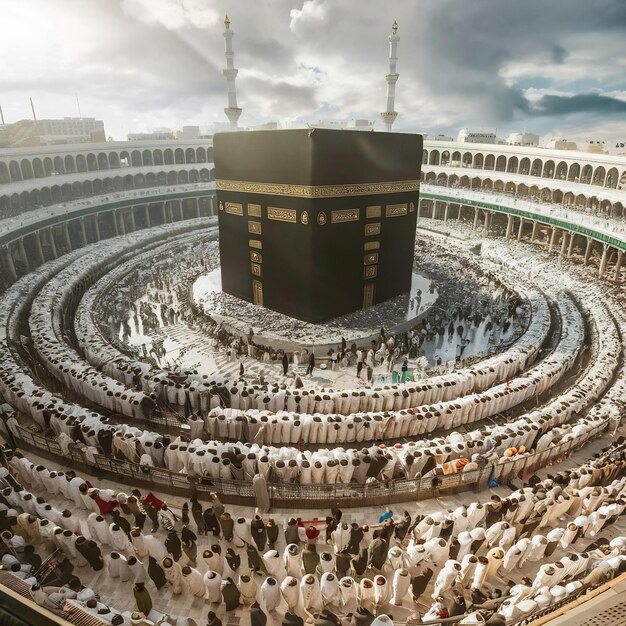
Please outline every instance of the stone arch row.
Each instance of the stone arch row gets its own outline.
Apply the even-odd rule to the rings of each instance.
[[[20,159],[0,160],[0,184],[6,184],[19,181],[80,172],[101,171],[126,167],[155,166],[167,165],[213,163],[213,147],[164,148],[128,149],[121,150],[79,153],[75,155],[69,154],[65,155],[26,157]]]
[[[75,200],[86,197],[144,188],[169,186],[182,184],[211,182],[215,180],[214,168],[205,167],[196,169],[184,170],[174,170],[122,175],[93,178],[88,180],[56,185],[47,185],[40,188],[13,194],[0,195],[0,219],[25,211],[48,205]]]
[[[422,165],[449,166],[486,170],[575,182],[616,189],[626,185],[626,168],[614,166],[595,166],[576,162],[568,164],[565,160],[512,156],[500,155],[480,152],[476,153],[433,149],[423,149]]]
[[[623,202],[601,199],[597,195],[579,193],[535,185],[531,185],[498,179],[485,178],[477,176],[450,174],[443,172],[426,171],[422,173],[422,181],[428,184],[493,192],[550,203],[559,204],[606,215],[610,217],[625,218]]]

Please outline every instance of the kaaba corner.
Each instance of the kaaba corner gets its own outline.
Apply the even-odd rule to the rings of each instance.
[[[216,175],[222,284],[223,291],[239,298],[308,322],[320,322],[368,307],[409,291],[411,283],[422,155],[422,136],[413,134],[320,129],[306,129],[227,132],[214,135],[214,155]]]

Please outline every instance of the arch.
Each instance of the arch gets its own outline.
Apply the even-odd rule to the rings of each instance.
[[[478,169],[482,169],[484,165],[484,156],[482,153],[478,153],[474,155],[473,168]]]
[[[539,189],[537,185],[534,185],[529,188],[529,197],[534,198],[540,197],[539,196]]]
[[[602,166],[598,166],[595,170],[593,174],[592,184],[602,186],[604,186],[604,182],[606,177],[606,169]]]
[[[46,186],[41,189],[41,201],[44,206],[52,203],[52,199],[50,187]]]
[[[73,198],[78,198],[82,196],[82,184],[78,181],[74,181],[71,185],[72,193]]]
[[[435,165],[435,166],[439,165],[439,159],[440,155],[438,150],[431,150],[429,158],[429,164],[431,165]]]
[[[569,168],[567,180],[573,182],[577,182],[580,177],[580,165],[577,163],[573,163]]]
[[[428,164],[428,152],[427,150],[423,150],[422,160],[422,164]]]
[[[517,173],[519,164],[518,159],[517,157],[513,156],[508,159],[506,172],[511,173]]]
[[[185,154],[185,162],[189,164],[192,164],[196,162],[195,158],[196,154],[194,149],[190,147],[186,149]]]
[[[93,184],[91,180],[85,180],[83,183],[83,193],[85,196],[89,196],[93,195]]]
[[[93,191],[94,195],[100,195],[103,191],[103,187],[102,180],[100,179],[96,179],[94,180],[93,181]]]
[[[11,208],[14,213],[18,212],[20,208],[20,198],[19,194],[15,193],[11,196],[10,202]]]
[[[38,158],[34,158],[32,162],[32,166],[33,172],[35,178],[40,178],[45,176],[42,159]]]
[[[451,174],[448,179],[448,186],[451,187],[458,187],[458,183],[459,179],[458,175],[454,174]]]
[[[440,162],[441,166],[445,166],[450,164],[450,153],[448,150],[444,150],[441,154],[441,158]]]
[[[561,161],[557,166],[555,172],[554,178],[560,180],[566,180],[567,176],[568,167],[566,161]]]
[[[609,170],[607,174],[605,183],[605,187],[610,188],[617,188],[618,179],[619,177],[617,168],[614,167]]]
[[[505,185],[503,181],[501,180],[495,180],[493,188],[495,192],[501,193],[504,191]]]
[[[482,189],[487,190],[492,190],[493,188],[493,182],[491,179],[487,178],[482,181]]]
[[[484,165],[484,169],[487,170],[494,170],[495,166],[495,156],[492,154],[488,154],[485,158]]]
[[[64,171],[62,172],[55,167],[59,173],[76,173],[77,169],[76,161],[72,155],[66,155],[63,162],[64,164]],[[56,158],[55,163],[56,165]]]
[[[115,176],[113,180],[115,189],[117,191],[122,191],[124,186],[123,177],[121,176]]]
[[[157,182],[156,174],[153,172],[148,172],[145,177],[146,186],[148,187],[152,187],[156,186]]]
[[[542,171],[542,163],[541,159],[536,158],[532,163],[530,174],[532,176],[540,176]]]
[[[199,174],[198,170],[194,169],[189,171],[189,182],[191,183],[195,183],[199,182]]]
[[[0,161],[0,184],[7,184],[11,182],[11,178],[9,168],[6,163],[7,162]]]
[[[586,196],[583,194],[578,194],[575,199],[575,205],[578,207],[584,208],[586,206],[587,200]]]
[[[496,165],[495,167],[496,171],[503,172],[506,170],[506,157],[503,155],[499,155],[496,160]]]
[[[126,151],[125,150],[121,152],[120,153],[120,163],[122,167],[129,167],[131,164],[130,154]]]
[[[554,177],[554,173],[555,165],[553,160],[547,160],[544,164],[542,177],[547,178],[552,178]]]
[[[599,208],[600,203],[598,198],[596,196],[592,196],[588,198],[587,203],[587,208],[592,210],[593,212],[597,212]]]
[[[471,181],[471,189],[480,189],[481,187],[482,182],[480,178],[478,177],[473,177]]]
[[[207,162],[209,163],[213,163],[214,159],[213,152],[213,147],[211,146],[207,148]]]
[[[97,157],[98,168],[101,170],[105,170],[110,169],[109,165],[109,161],[105,152],[100,152]]]
[[[30,193],[27,191],[25,191],[20,194],[19,199],[20,197],[20,207],[24,209],[25,208],[30,208],[29,202],[30,200]]]
[[[211,181],[215,181],[215,168],[211,168],[210,171],[210,179]]]
[[[169,165],[174,164],[174,155],[173,151],[169,148],[164,151],[164,163]]]
[[[529,190],[527,185],[523,183],[522,183],[517,186],[516,195],[520,197],[528,197],[529,193]]]
[[[119,168],[120,166],[120,161],[119,154],[115,152],[111,152],[110,154],[109,152],[109,160],[110,168]]]
[[[523,157],[525,158],[522,158],[519,165],[518,172],[521,175],[529,175],[530,169],[530,159],[527,157]]]
[[[469,152],[467,152],[463,154],[462,161],[462,167],[467,168],[471,168],[472,166],[472,154]]]
[[[98,169],[98,164],[97,159],[95,154],[89,153],[86,158],[87,162],[87,166],[89,171],[97,171]]]
[[[115,191],[115,187],[113,179],[110,177],[106,177],[102,182],[103,189],[105,193],[111,193]]]
[[[436,174],[433,172],[427,172],[425,178],[425,182],[429,184],[434,184],[436,181]]]
[[[206,151],[203,147],[199,147],[196,151],[196,163],[206,163]]]
[[[49,157],[45,157],[43,161],[44,175],[46,176],[50,176],[54,170],[54,165],[52,159]],[[62,165],[62,160],[61,163]]]
[[[157,149],[153,151],[153,164],[156,165],[163,165],[164,163],[163,156],[163,152],[161,149]]]
[[[574,193],[572,192],[566,192],[563,197],[563,204],[566,206],[570,206],[574,205],[575,197]]]
[[[151,166],[153,165],[152,152],[151,150],[147,149],[145,149],[142,153],[142,161],[144,166]]]
[[[208,169],[206,168],[202,168],[199,173],[201,183],[202,182],[209,182],[210,180],[210,173]],[[422,171],[422,177],[424,173]]]
[[[592,176],[592,167],[590,164],[586,164],[582,169],[580,180],[581,184],[590,184]]]
[[[189,178],[187,170],[181,170],[178,174],[178,184],[186,184],[189,182]]]
[[[11,178],[11,182],[22,181],[22,173],[19,165],[17,161],[13,160],[9,164],[9,169]]]
[[[459,186],[463,188],[469,188],[470,186],[470,181],[469,176],[465,175],[464,175],[460,177],[459,182]]]
[[[167,174],[163,171],[159,171],[157,175],[157,182],[159,186],[166,186],[167,184]]]
[[[76,168],[78,172],[86,172],[87,170],[87,162],[85,156],[82,154],[78,154],[76,157]]]
[[[458,163],[460,166],[461,158],[461,153],[458,151],[456,151],[452,153],[451,159],[451,163]]]
[[[22,159],[21,164],[21,169],[22,175],[24,180],[34,178],[32,164],[28,159]]]
[[[124,176],[123,182],[124,190],[130,190],[134,188],[134,183],[133,176],[129,174],[129,175]]]
[[[144,174],[140,173],[134,176],[133,182],[134,184],[134,188],[142,188],[146,186],[146,180]]]
[[[167,175],[167,184],[170,185],[176,185],[177,183],[177,175],[175,171],[169,171]]]
[[[185,162],[185,157],[184,152],[182,148],[177,148],[174,153],[174,157],[176,165],[177,164],[184,164]]]
[[[551,202],[552,200],[552,193],[551,189],[545,187],[541,190],[540,194],[540,198],[542,202]]]
[[[52,201],[54,203],[60,203],[62,200],[61,187],[58,185],[53,185],[50,190]]]
[[[135,167],[140,166],[142,165],[141,154],[138,150],[133,150],[131,153],[131,165]]]
[[[515,183],[511,182],[507,182],[505,186],[505,193],[513,195],[516,195],[516,187]]]
[[[72,186],[68,183],[64,183],[66,184],[61,185],[61,194],[63,201],[69,201],[73,199]]]
[[[624,210],[623,205],[621,202],[617,202],[615,203],[614,203],[611,210],[611,215],[614,217],[624,218]]]
[[[608,217],[612,216],[611,215],[612,204],[610,200],[605,200],[600,201],[600,212]]]

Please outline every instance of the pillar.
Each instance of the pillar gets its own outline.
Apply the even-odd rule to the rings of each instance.
[[[134,212],[134,207],[131,206],[130,209],[131,227],[133,232],[136,231],[136,224]]]
[[[162,202],[161,206],[162,214],[162,219],[164,224],[167,223],[166,212],[165,202]]]
[[[145,206],[144,204],[145,219],[147,227],[148,229],[152,226],[150,217],[149,206],[147,203]]]
[[[446,202],[445,206],[444,215],[444,222],[447,222],[448,220],[450,204],[449,202]]]
[[[37,231],[34,235],[35,242],[38,254],[40,258],[40,262],[43,264],[46,260],[43,251],[43,249],[40,236],[40,231]]]
[[[517,237],[517,241],[520,241],[521,240],[524,224],[524,218],[520,218],[519,230],[518,231]]]
[[[69,225],[67,221],[63,223],[63,232],[67,247],[70,252],[73,249],[70,235],[69,230]]]
[[[556,239],[557,229],[553,227],[550,239],[549,250],[549,252],[552,252],[554,243],[555,243]]]
[[[88,241],[84,222],[84,218],[81,217],[79,221],[80,223],[81,232],[82,240],[84,246],[88,244]]]
[[[200,214],[200,198],[198,197],[197,196],[195,200],[196,212],[196,216],[198,219],[201,215]]]
[[[98,214],[94,215],[94,230],[95,234],[96,242],[99,242],[101,238],[100,234],[99,223]]]
[[[623,255],[623,251],[622,250],[618,250],[618,255],[615,267],[614,281],[619,283],[620,278],[621,268]]]
[[[534,242],[536,236],[537,226],[538,225],[537,221],[533,221],[533,226],[531,236],[531,242]]]
[[[115,236],[119,236],[119,230],[117,220],[117,215],[115,210],[111,210],[113,211],[110,211],[110,215],[111,215],[115,233]]]
[[[183,209],[184,211],[183,202],[180,198],[177,202],[178,203],[179,213],[179,221],[183,221],[184,220],[184,216]]]
[[[417,218],[420,218],[421,216],[421,212],[423,200],[420,199],[418,202],[417,209]],[[212,202],[211,201],[210,206],[212,206]]]
[[[473,230],[476,230],[478,222],[479,216],[479,209],[475,207],[474,209],[475,211],[474,219],[473,224]]]
[[[568,235],[567,231],[562,231],[562,237],[560,255],[561,258],[565,257],[566,253],[566,249],[567,245]]]
[[[587,239],[587,243],[584,256],[584,264],[587,265],[591,254],[592,244],[593,240],[589,237]]]
[[[511,215],[507,215],[507,222],[505,238],[509,239],[511,235],[513,222],[513,218]]]
[[[608,258],[609,246],[605,244],[604,243],[603,250],[599,270],[599,277],[603,277],[605,273]]]
[[[3,247],[4,256],[6,260],[6,265],[13,280],[17,280],[17,275],[12,254],[11,253],[10,246]]]
[[[567,258],[570,258],[573,252],[575,237],[574,233],[571,233],[570,236],[568,249],[567,254]]]
[[[58,252],[56,246],[54,230],[54,227],[50,227],[48,231],[50,242],[51,247],[53,255],[53,259],[59,258],[58,257]]]
[[[123,209],[121,209],[115,213],[117,213],[116,219],[119,219],[119,223],[122,236],[123,235],[127,234],[126,233],[124,217]]]

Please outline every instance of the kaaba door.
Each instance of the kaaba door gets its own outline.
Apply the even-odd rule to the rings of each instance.
[[[253,279],[253,303],[259,306],[263,306],[263,287],[261,282]]]
[[[369,282],[364,285],[363,304],[363,309],[373,306],[374,302],[375,292],[375,283]]]

